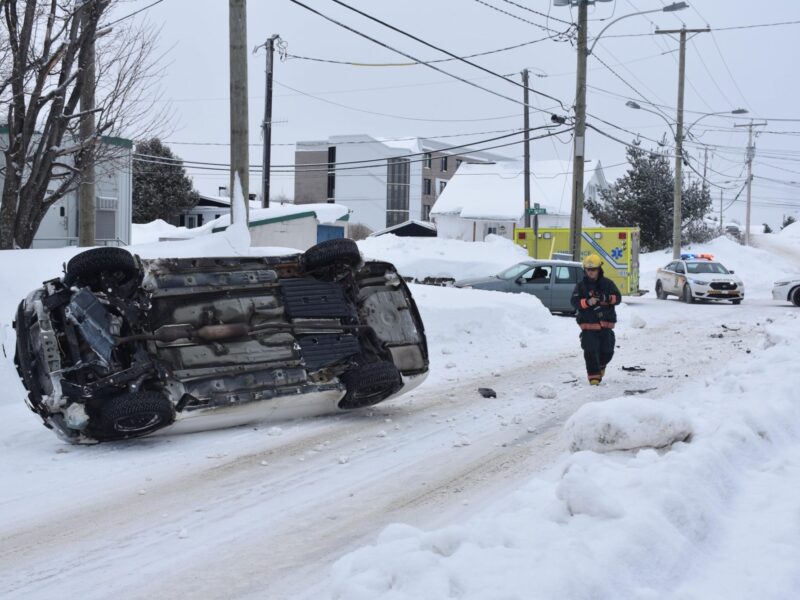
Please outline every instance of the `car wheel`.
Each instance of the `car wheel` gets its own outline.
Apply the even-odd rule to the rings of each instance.
[[[360,252],[356,243],[350,239],[342,238],[344,239],[337,239],[327,240],[309,248],[304,254],[304,263],[307,270],[314,270],[320,268],[338,265],[344,265],[354,267],[360,264],[362,259]]]
[[[683,290],[683,300],[688,304],[690,304],[694,302],[694,298],[692,294],[690,286],[687,284],[685,284]]]
[[[87,433],[92,437],[100,441],[118,440],[142,436],[162,428],[172,423],[175,417],[175,413],[172,403],[162,393],[147,391],[135,393],[124,393],[120,395],[103,401],[92,411]]]
[[[791,295],[791,300],[794,305],[800,307],[800,287],[799,287],[795,289]]]
[[[342,409],[355,409],[377,404],[399,390],[402,385],[402,377],[396,366],[390,362],[378,362],[362,365],[343,374],[340,379],[345,384],[347,391],[338,406]]]
[[[742,300],[740,299],[736,299],[732,300],[732,302],[733,305],[737,305],[741,304]]]
[[[80,285],[85,285],[98,292],[103,286],[103,275],[118,286],[129,282],[138,276],[139,270],[133,255],[124,249],[115,247],[101,247],[88,250],[75,256],[68,262],[64,282],[65,286]]]
[[[662,284],[660,280],[658,280],[656,284],[656,294],[658,299],[662,300],[667,299],[668,294],[664,292]]]

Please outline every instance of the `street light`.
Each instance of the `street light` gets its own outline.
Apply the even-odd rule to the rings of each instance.
[[[685,2],[677,2],[663,8],[637,12],[625,15],[614,20],[603,28],[590,47],[588,47],[588,5],[600,1],[607,2],[611,0],[553,0],[554,6],[575,6],[579,8],[578,21],[577,75],[576,82],[575,119],[573,155],[573,182],[570,227],[570,247],[573,260],[579,261],[581,257],[582,216],[584,204],[584,172],[585,150],[587,59],[602,35],[613,24],[625,18],[658,12],[673,12],[689,7]]]
[[[676,167],[674,176],[673,239],[673,258],[680,258],[682,222],[682,181],[680,165],[683,160],[683,138],[688,137],[691,130],[698,122],[707,117],[731,114],[735,115],[748,114],[747,109],[737,108],[730,111],[722,111],[703,114],[687,127],[684,134],[680,129],[680,125],[674,130],[672,124],[665,116],[658,112],[643,107],[633,100],[626,101],[626,106],[633,109],[640,110],[654,114],[664,119],[673,134],[676,145]]]

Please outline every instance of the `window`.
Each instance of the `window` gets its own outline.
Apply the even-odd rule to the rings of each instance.
[[[685,269],[683,263],[679,262],[677,263],[676,264],[675,271],[676,273],[685,274]]]
[[[486,228],[486,235],[494,234],[495,236],[497,233],[497,227],[494,226],[490,226]]]
[[[422,219],[425,221],[430,221],[430,219],[431,205],[423,205],[422,210]]]
[[[424,156],[424,167],[429,169],[432,168],[432,157],[431,153],[425,153]]]
[[[389,227],[407,221],[409,217],[410,160],[402,158],[390,158],[387,162],[387,193],[386,216],[386,226]]]
[[[445,173],[448,169],[448,157],[443,155],[440,159],[440,171]]]
[[[444,190],[447,184],[447,181],[446,181],[442,180],[444,181],[439,181],[439,194],[441,194]]]
[[[577,281],[575,269],[569,267],[563,266],[555,266],[555,283],[574,283]]]
[[[336,154],[336,146],[332,146],[328,148],[328,163],[327,186],[327,200],[330,201],[335,198],[335,176]]]
[[[541,284],[545,284],[550,282],[551,266],[540,265],[525,274],[526,283]]]
[[[431,195],[432,191],[432,180],[428,178],[424,178],[423,183],[423,194],[426,195]]]

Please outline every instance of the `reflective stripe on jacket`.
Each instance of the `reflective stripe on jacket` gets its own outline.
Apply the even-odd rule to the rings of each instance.
[[[591,280],[585,275],[575,286],[570,302],[577,312],[577,321],[582,330],[613,329],[617,319],[615,308],[621,301],[621,295],[617,286],[611,279],[605,278],[601,267],[597,280]],[[589,298],[598,298],[605,297],[607,301],[599,302],[592,306],[588,304]]]

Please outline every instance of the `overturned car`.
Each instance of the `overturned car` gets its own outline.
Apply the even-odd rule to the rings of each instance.
[[[105,247],[88,250],[69,260],[63,277],[47,281],[20,303],[14,324],[17,334],[16,365],[28,394],[28,405],[61,437],[76,444],[134,438],[160,430],[192,430],[239,424],[268,417],[299,416],[362,408],[396,396],[423,381],[428,369],[428,354],[422,321],[406,284],[389,262],[363,261],[354,241],[342,239],[325,241],[300,254],[278,257],[239,257],[143,260],[121,248]]]

